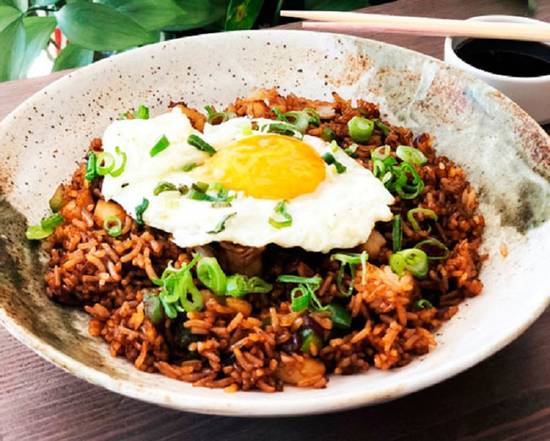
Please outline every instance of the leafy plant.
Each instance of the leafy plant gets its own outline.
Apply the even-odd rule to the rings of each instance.
[[[203,32],[240,30],[277,24],[280,9],[284,7],[290,9],[326,9],[339,10],[354,9],[367,5],[369,0],[0,0],[0,82],[25,77],[37,56],[47,47],[55,47],[54,71],[81,66],[117,52],[171,38]],[[52,40],[52,34],[58,27],[69,42],[61,50],[59,38]]]

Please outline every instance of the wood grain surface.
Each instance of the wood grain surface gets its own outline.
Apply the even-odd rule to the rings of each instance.
[[[19,343],[0,327],[0,441],[71,440],[187,440],[199,441],[238,440],[333,441],[337,440],[430,441],[550,441],[550,310],[546,312],[526,333],[502,351],[473,368],[443,383],[390,403],[331,415],[294,418],[262,419],[244,419],[195,415],[165,409],[120,396],[81,381],[46,362]],[[410,15],[462,18],[485,14],[524,14],[527,1],[499,0],[403,0],[368,9],[369,11]],[[26,98],[58,77],[59,73],[51,76],[0,84],[0,119]],[[372,34],[373,38],[408,47],[438,57],[442,55],[442,39]],[[539,0],[538,17],[550,22],[550,0]]]

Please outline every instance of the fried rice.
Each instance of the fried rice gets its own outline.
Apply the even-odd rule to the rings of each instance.
[[[392,252],[392,222],[378,222],[368,241],[352,251],[368,251],[368,265],[358,268],[354,280],[346,280],[356,288],[350,297],[342,298],[336,283],[338,264],[327,255],[271,245],[258,249],[229,243],[213,244],[208,251],[217,257],[226,271],[261,273],[263,278],[274,285],[269,294],[251,294],[242,298],[216,296],[197,281],[204,303],[203,310],[184,313],[173,319],[165,317],[155,325],[145,313],[143,299],[145,293],[159,291],[154,282],[171,261],[176,269],[192,258],[194,250],[178,248],[167,233],[137,223],[117,205],[105,201],[101,192],[101,179],[85,180],[85,160],[76,170],[70,182],[61,185],[57,193],[62,201],[60,212],[64,220],[43,243],[50,260],[45,277],[47,295],[55,301],[84,309],[90,316],[88,333],[107,342],[112,357],[123,356],[142,371],[154,372],[198,386],[224,389],[228,392],[240,390],[282,391],[285,385],[312,388],[326,387],[330,374],[345,375],[367,371],[370,367],[385,370],[406,365],[416,357],[428,353],[436,344],[434,333],[458,311],[459,304],[466,298],[480,295],[483,286],[478,276],[484,257],[479,252],[484,225],[483,216],[477,211],[478,199],[462,168],[447,158],[436,154],[429,133],[415,134],[409,129],[384,123],[388,131],[377,127],[366,145],[356,145],[354,155],[358,163],[372,171],[371,151],[380,146],[389,145],[394,156],[397,145],[414,146],[428,158],[427,163],[416,168],[424,183],[424,191],[413,200],[396,199],[391,211],[402,216],[402,247],[411,247],[430,236],[440,241],[450,250],[447,258],[431,261],[426,278],[416,278],[407,272],[400,278],[387,265]],[[321,117],[321,125],[308,127],[307,134],[320,137],[329,129],[340,147],[346,148],[354,144],[348,133],[347,122],[356,115],[380,119],[378,105],[360,100],[354,106],[334,93],[331,102],[310,100],[292,95],[282,96],[275,90],[258,90],[246,98],[236,100],[226,110],[241,116],[275,118],[274,107],[282,112],[314,107]],[[334,325],[331,314],[321,310],[293,312],[290,301],[290,286],[275,281],[280,274],[293,274],[304,277],[318,276],[323,280],[317,293],[322,305],[336,300],[344,306],[353,320],[347,330]],[[436,212],[437,220],[432,230],[413,228],[405,214],[416,206]],[[121,234],[112,238],[103,227],[104,212],[115,209],[123,220]],[[185,113],[196,129],[202,130],[207,116],[183,103],[172,103]],[[320,338],[303,351],[303,329],[313,330]],[[101,139],[93,139],[90,146],[92,151],[101,151]]]

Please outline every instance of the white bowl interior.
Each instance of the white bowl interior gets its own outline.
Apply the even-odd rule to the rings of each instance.
[[[33,223],[47,211],[47,200],[60,181],[68,178],[87,149],[90,138],[101,136],[105,127],[121,112],[144,102],[159,114],[171,101],[183,100],[193,106],[226,104],[258,87],[278,87],[283,94],[291,92],[313,98],[329,98],[333,89],[346,98],[358,97],[378,102],[391,121],[419,132],[433,133],[437,150],[465,167],[473,183],[481,190],[482,210],[488,224],[484,247],[490,258],[481,273],[485,292],[461,306],[460,313],[440,330],[435,351],[403,368],[386,372],[371,370],[365,374],[332,378],[327,389],[318,390],[287,388],[283,394],[243,393],[226,394],[222,391],[198,388],[157,375],[140,372],[124,360],[111,358],[103,341],[87,336],[87,315],[63,308],[44,298],[39,279],[18,292],[6,282],[0,290],[0,319],[14,335],[49,360],[83,378],[129,396],[183,410],[230,415],[293,415],[337,410],[392,399],[442,380],[475,364],[516,338],[544,309],[550,299],[547,279],[550,238],[550,183],[550,142],[546,134],[518,107],[486,84],[428,57],[385,44],[343,36],[292,31],[265,31],[207,35],[158,44],[126,53],[75,72],[32,97],[0,124],[0,162],[5,165],[0,181],[7,201]],[[498,252],[501,244],[506,244],[510,254],[505,258]],[[42,312],[29,319],[29,310]]]

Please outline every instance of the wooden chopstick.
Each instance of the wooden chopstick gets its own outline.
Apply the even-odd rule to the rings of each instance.
[[[301,23],[304,29],[319,30],[348,33],[363,33],[374,31],[388,33],[398,33],[431,36],[456,36],[480,38],[506,39],[532,41],[550,41],[550,24],[530,24],[503,22],[484,22],[468,20],[442,19],[357,13],[351,12],[316,11],[286,11],[281,11],[281,16],[313,20],[317,21]]]

